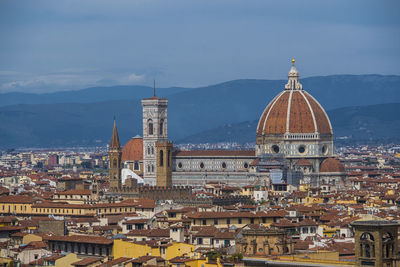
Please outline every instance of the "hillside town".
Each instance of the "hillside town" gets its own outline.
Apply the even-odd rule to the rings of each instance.
[[[18,266],[228,266],[234,264],[251,265],[252,261],[318,263],[342,266],[355,264],[356,260],[354,222],[363,219],[378,221],[400,220],[400,187],[400,147],[395,145],[374,147],[338,147],[338,155],[348,177],[345,188],[338,190],[331,184],[321,184],[318,188],[303,184],[296,186],[278,186],[270,182],[263,185],[249,185],[241,187],[212,182],[191,188],[193,197],[179,201],[153,198],[114,198],[107,194],[109,185],[108,173],[104,166],[108,166],[108,158],[105,152],[27,151],[3,151],[0,161],[0,201],[1,265]],[[272,180],[266,175],[266,181]]]

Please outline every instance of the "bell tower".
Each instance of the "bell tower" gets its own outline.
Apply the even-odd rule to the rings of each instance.
[[[399,260],[398,255],[398,229],[400,225],[397,221],[376,220],[368,221],[359,220],[352,223],[351,224],[354,230],[356,262],[356,266],[383,266],[392,267],[396,266]]]
[[[167,142],[167,112],[168,100],[164,98],[160,98],[156,96],[154,90],[154,96],[150,98],[144,99],[142,101],[143,125],[143,157],[144,165],[144,180],[145,184],[152,185],[156,185],[157,163],[157,155],[156,142]]]
[[[114,120],[114,124],[112,136],[110,144],[109,153],[109,179],[110,189],[112,190],[121,188],[121,167],[122,165],[121,160],[122,154],[116,123],[115,118]]]
[[[157,160],[156,165],[157,169],[156,176],[156,185],[162,187],[172,187],[172,156],[173,144],[174,143],[165,141],[166,142],[156,142]]]

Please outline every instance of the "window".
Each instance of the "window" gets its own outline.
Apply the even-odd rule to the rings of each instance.
[[[154,172],[154,165],[151,165],[151,172]]]
[[[251,218],[250,221],[251,224],[254,224],[254,218]]]
[[[214,225],[218,225],[218,219],[214,219]]]
[[[199,245],[203,244],[203,238],[197,238],[198,244],[201,244]]]
[[[178,164],[178,168],[180,169],[184,166],[183,165],[180,161]]]
[[[164,156],[164,151],[162,150],[160,150],[160,154],[159,163],[160,166],[163,166]]]
[[[201,161],[199,165],[200,169],[204,169],[205,166],[203,162],[202,163]]]
[[[134,170],[139,170],[139,164],[140,163],[136,162],[134,164]]]
[[[162,135],[163,135],[163,130],[164,122],[162,119],[160,123],[159,134]]]
[[[365,246],[365,257],[370,258],[370,246],[371,245],[367,244]]]
[[[238,218],[238,224],[242,224],[242,218]]]
[[[148,135],[153,135],[153,122],[150,118],[148,121]]]
[[[170,150],[168,150],[167,157],[167,166],[170,167],[171,166],[170,163]]]
[[[230,220],[229,217],[226,221],[226,225],[227,223],[229,226],[230,222]]]
[[[245,162],[243,166],[244,166],[244,167],[246,170],[249,166],[247,162]]]
[[[115,158],[113,161],[113,168],[117,168],[117,161]]]
[[[202,224],[204,225],[208,224],[206,222],[206,219],[203,219]]]
[[[304,145],[300,145],[298,148],[298,152],[301,154],[304,154],[306,151],[306,149]]]
[[[275,145],[272,146],[272,151],[275,153],[279,153],[280,149],[279,150],[279,146]]]
[[[130,224],[127,225],[127,230],[132,230],[132,225]]]
[[[221,165],[222,169],[226,169],[227,166],[225,162],[224,163],[223,161]]]

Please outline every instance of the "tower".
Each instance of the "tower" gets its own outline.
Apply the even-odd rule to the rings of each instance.
[[[156,152],[157,157],[156,166],[157,171],[156,172],[156,184],[157,186],[166,187],[171,187],[172,185],[172,154],[173,144],[174,143],[165,141],[163,142],[157,142],[156,145]]]
[[[355,240],[356,264],[358,266],[383,266],[391,267],[396,266],[399,261],[398,256],[398,228],[400,224],[396,221],[377,220],[367,221],[360,220],[352,223],[351,224],[354,229],[355,234],[354,235]]]
[[[156,185],[157,164],[156,163],[156,142],[163,142],[167,141],[167,112],[168,100],[164,98],[159,98],[154,95],[153,97],[142,100],[143,116],[143,151],[144,173],[144,178],[145,184]]]
[[[109,153],[109,179],[110,189],[121,188],[121,159],[122,155],[119,138],[116,123],[114,119],[114,124],[112,136],[110,144]]]

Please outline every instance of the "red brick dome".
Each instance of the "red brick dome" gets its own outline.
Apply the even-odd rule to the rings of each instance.
[[[122,150],[122,161],[138,161],[143,160],[143,138],[141,137],[133,137],[125,144]]]
[[[310,94],[303,90],[298,78],[299,75],[293,61],[293,65],[289,73],[289,79],[284,91],[279,94],[268,104],[260,118],[257,129],[257,135],[282,135],[286,133],[292,134],[315,133],[332,135],[332,128],[328,116],[322,107]]]
[[[321,173],[338,172],[345,172],[345,169],[342,163],[338,160],[334,158],[327,158],[321,163],[320,167],[320,171]]]

